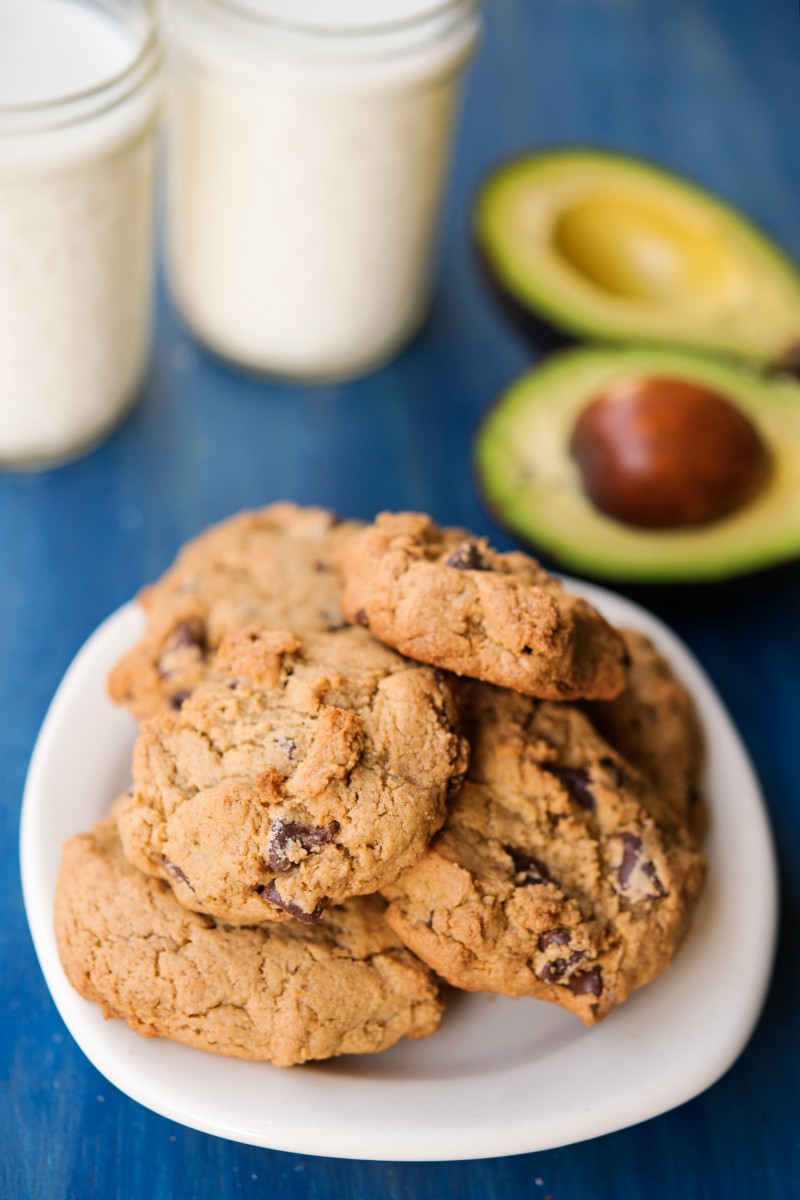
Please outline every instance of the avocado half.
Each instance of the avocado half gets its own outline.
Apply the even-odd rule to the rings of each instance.
[[[741,213],[696,185],[646,161],[594,149],[565,149],[519,156],[496,168],[479,189],[474,208],[474,233],[480,257],[492,283],[539,347],[584,339],[693,348],[771,366],[795,365],[800,344],[800,271],[784,252]]]
[[[540,366],[519,376],[491,407],[476,435],[475,454],[479,483],[487,503],[501,524],[555,561],[576,572],[597,578],[630,583],[687,583],[728,579],[794,558],[800,553],[800,383],[786,376],[766,376],[746,366],[669,348],[575,348],[555,353]],[[752,423],[767,449],[771,465],[762,488],[745,506],[713,522],[688,528],[648,529],[622,523],[598,510],[585,493],[580,470],[569,447],[576,420],[586,406],[620,380],[659,377],[694,383],[724,397]]]

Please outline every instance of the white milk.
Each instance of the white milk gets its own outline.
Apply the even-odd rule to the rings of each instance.
[[[0,463],[36,464],[69,457],[98,439],[118,419],[134,399],[146,365],[149,343],[151,298],[153,133],[157,101],[158,48],[144,5],[135,2],[89,5],[77,0],[0,0]]]
[[[438,0],[286,0],[244,0],[255,17],[232,19],[215,0],[174,0],[173,11],[174,56],[169,165],[168,264],[173,295],[187,323],[212,349],[249,367],[280,375],[313,378],[347,377],[378,365],[402,346],[423,321],[430,302],[437,214],[446,176],[459,76],[473,49],[479,27],[475,4]]]

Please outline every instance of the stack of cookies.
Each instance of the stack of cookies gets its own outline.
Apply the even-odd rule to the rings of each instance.
[[[696,790],[702,743],[691,698],[660,655],[643,635],[616,629],[522,553],[501,554],[463,529],[442,529],[421,513],[381,514],[373,525],[339,521],[326,511],[284,503],[234,517],[189,543],[163,578],[144,592],[145,634],[110,674],[110,695],[142,720],[132,763],[133,785],[96,827],[67,843],[57,889],[56,930],[63,967],[77,991],[145,1035],[162,1035],[206,1050],[285,1065],[347,1053],[373,1052],[436,1031],[443,1013],[438,979],[458,988],[533,997],[560,1004],[591,1025],[670,964],[703,884],[702,807]]]

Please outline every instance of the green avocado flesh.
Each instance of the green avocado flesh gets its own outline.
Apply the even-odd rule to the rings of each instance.
[[[474,229],[483,262],[503,295],[532,320],[533,327],[556,330],[567,340],[586,339],[692,347],[759,363],[778,363],[800,344],[800,271],[775,244],[735,209],[685,180],[646,162],[610,153],[586,150],[562,150],[522,156],[504,163],[491,174],[481,188],[475,204]]]
[[[475,450],[478,478],[486,501],[501,523],[534,547],[578,573],[619,581],[684,583],[727,579],[800,555],[800,382],[781,376],[766,377],[745,366],[670,349],[648,348],[580,348],[556,353],[541,366],[518,377],[489,411],[476,435]],[[600,512],[585,495],[580,471],[570,452],[569,443],[576,420],[582,409],[617,381],[634,377],[668,378],[697,384],[721,395],[742,412],[759,433],[771,458],[767,479],[753,499],[733,513],[705,525],[676,529],[644,529],[623,523]]]

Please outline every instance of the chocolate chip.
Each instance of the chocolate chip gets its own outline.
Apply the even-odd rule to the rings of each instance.
[[[206,649],[207,645],[205,624],[199,618],[190,618],[179,623],[173,630],[165,645],[165,649],[173,650],[185,647],[196,647],[202,650]]]
[[[544,883],[550,880],[549,872],[546,866],[538,859],[525,850],[516,847],[502,846],[513,862],[515,870],[515,886],[525,886]]]
[[[659,878],[652,862],[646,862],[642,864],[642,870],[653,883],[656,894],[659,898],[663,898],[668,894],[667,890]]]
[[[538,939],[538,946],[540,950],[545,951],[550,945],[566,945],[570,943],[572,935],[570,931],[563,927],[556,927],[541,934]]]
[[[321,918],[327,906],[326,901],[320,901],[311,913],[306,912],[297,904],[280,896],[274,880],[265,885],[259,885],[256,889],[264,898],[296,919],[303,923],[310,924],[318,922]]]
[[[621,833],[616,836],[623,845],[623,858],[618,870],[618,877],[621,887],[628,888],[630,881],[630,877],[639,860],[639,853],[642,845],[641,838],[631,833]]]
[[[559,957],[544,964],[539,974],[539,978],[547,982],[557,982],[561,980],[568,968],[585,959],[586,955],[586,951],[574,951],[567,959]]]
[[[366,611],[363,609],[359,609],[354,616],[355,623],[369,629],[369,620]]]
[[[465,541],[451,551],[443,561],[443,565],[460,570],[485,570],[489,569],[477,545],[473,542]]]
[[[294,759],[296,753],[297,747],[296,741],[291,738],[278,738],[276,741],[277,746],[283,750],[289,760]]]
[[[329,573],[331,570],[331,566],[328,562],[321,560],[316,560],[313,565],[314,572],[323,573]]]
[[[545,963],[539,973],[539,978],[548,983],[556,983],[561,979],[566,969],[566,959],[560,958],[549,962]]]
[[[610,774],[616,787],[622,787],[625,783],[625,776],[619,764],[614,760],[608,757],[603,757],[599,759],[599,765]]]
[[[586,970],[574,973],[567,981],[566,986],[576,995],[590,994],[600,996],[602,989],[602,976],[600,967],[593,967]]]
[[[322,826],[312,826],[304,823],[275,819],[271,826],[271,838],[268,854],[270,868],[276,873],[283,873],[292,869],[296,864],[286,853],[287,846],[293,842],[308,851],[332,841],[340,827],[336,820]]]
[[[187,690],[183,690],[175,693],[169,697],[169,704],[172,709],[176,710],[180,710],[185,702],[191,694],[191,692]]]
[[[198,618],[189,618],[178,623],[173,629],[164,644],[158,663],[158,670],[162,676],[167,677],[171,672],[168,657],[175,652],[180,650],[193,648],[204,656],[208,648],[207,641],[207,630],[204,622]]]
[[[543,769],[557,778],[562,784],[573,800],[584,810],[592,812],[596,807],[596,799],[589,785],[590,780],[588,772],[582,768],[563,767],[556,764],[543,764]]]
[[[187,876],[180,866],[174,863],[162,854],[161,859],[162,863],[169,874],[175,879],[184,883],[191,888],[190,882]]]
[[[623,844],[623,855],[622,860],[617,870],[617,874],[620,886],[625,890],[631,889],[634,885],[633,875],[637,869],[652,883],[653,887],[644,889],[646,898],[663,897],[667,895],[666,890],[658,877],[654,864],[644,858],[642,840],[639,836],[629,832],[622,832],[614,835]],[[636,889],[641,892],[641,887]]]
[[[446,785],[446,798],[448,801],[455,798],[459,793],[463,785],[465,774],[464,772],[451,776]]]
[[[342,615],[341,609],[336,605],[326,605],[324,608],[320,608],[319,615],[321,621],[329,634],[338,634],[339,630],[348,628],[348,624]]]

